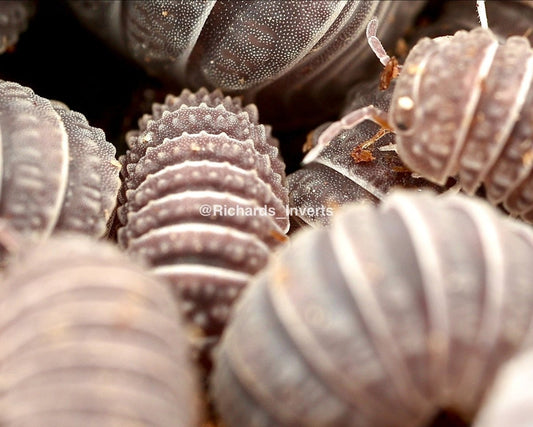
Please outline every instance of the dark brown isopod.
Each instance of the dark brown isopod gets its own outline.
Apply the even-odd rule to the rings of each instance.
[[[203,88],[195,93],[185,90],[178,97],[169,95],[163,104],[154,103],[152,115],[145,115],[139,122],[140,129],[129,133],[127,142],[130,148],[122,158],[124,182],[118,210],[118,219],[123,227],[118,230],[118,243],[131,254],[142,257],[148,261],[156,275],[169,281],[183,303],[185,315],[195,327],[194,342],[201,349],[208,349],[218,338],[227,318],[230,305],[252,276],[266,264],[271,249],[283,242],[288,228],[287,208],[288,202],[284,165],[279,156],[277,140],[270,135],[270,127],[258,124],[258,112],[254,105],[242,106],[239,99],[226,97],[219,91],[210,92]]]
[[[215,370],[211,385],[215,402],[227,426],[424,426],[442,408],[448,408],[469,420],[475,414],[483,394],[501,364],[516,352],[532,335],[533,305],[533,263],[533,232],[524,224],[503,216],[484,201],[457,194],[436,195],[432,193],[403,190],[391,193],[377,208],[369,204],[352,205],[334,216],[329,228],[299,230],[249,286],[238,302],[215,355]]]
[[[477,28],[471,31],[458,31],[453,36],[421,39],[410,52],[397,80],[388,114],[372,106],[356,110],[334,124],[321,135],[318,147],[303,160],[308,162],[343,128],[352,126],[366,119],[373,120],[395,131],[398,154],[407,167],[429,180],[441,185],[451,176],[458,176],[458,181],[465,193],[472,194],[483,184],[487,199],[494,204],[502,203],[507,211],[528,221],[533,221],[533,92],[533,52],[527,37],[511,36],[502,45],[488,28]],[[369,41],[382,61],[387,64],[388,58],[375,35],[378,22],[372,21],[368,28]]]
[[[0,287],[0,425],[5,426],[138,426],[143,425],[188,427],[200,424],[199,386],[187,350],[187,344],[178,309],[167,286],[140,268],[109,244],[92,240],[85,236],[53,237],[30,252],[22,252],[22,258],[10,266]]]
[[[20,34],[27,29],[29,19],[34,15],[36,2],[35,0],[2,0],[0,3],[0,54],[12,48],[17,42]]]
[[[335,210],[348,203],[359,201],[379,202],[393,187],[410,188],[431,188],[437,191],[444,189],[414,174],[404,166],[394,149],[395,138],[392,132],[378,138],[383,129],[368,120],[351,129],[341,132],[320,154],[312,163],[288,175],[290,212],[294,220],[313,225],[328,225]],[[349,111],[359,108],[370,103],[387,112],[393,91],[379,91],[377,81],[370,81],[355,86],[350,92],[347,101]],[[328,122],[313,131],[312,136],[314,143]]]
[[[83,1],[71,0],[70,4],[79,18],[108,42],[136,61],[152,74],[159,76],[175,86],[198,89],[203,86],[212,89],[219,88],[227,94],[243,94],[245,103],[255,102],[258,106],[264,121],[278,125],[295,126],[304,123],[319,123],[327,116],[335,115],[348,87],[375,66],[365,44],[365,24],[373,15],[387,23],[384,36],[387,43],[394,43],[409,26],[413,18],[424,5],[425,1],[311,0],[268,0],[126,1]]]
[[[39,240],[47,237],[54,231],[64,231],[79,232],[96,237],[106,235],[107,226],[116,204],[116,199],[120,184],[119,174],[120,164],[115,158],[115,148],[106,139],[103,130],[90,126],[82,114],[69,110],[65,105],[39,97],[31,89],[12,82],[0,81],[0,130],[2,162],[1,168],[0,215],[14,229],[30,240]]]

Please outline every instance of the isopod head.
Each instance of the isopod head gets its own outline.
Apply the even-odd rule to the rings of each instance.
[[[403,162],[410,168],[428,179],[442,185],[449,176],[455,175],[458,171],[458,159],[468,136],[477,103],[481,95],[483,81],[487,75],[498,46],[498,41],[491,31],[479,28],[470,32],[460,31],[453,36],[445,36],[434,39],[424,38],[410,52],[404,64],[395,89],[390,111],[391,124],[397,134],[398,153]]]
[[[333,211],[348,203],[359,201],[369,201],[377,204],[393,188],[431,188],[435,191],[444,191],[449,187],[440,187],[411,172],[401,161],[395,150],[395,135],[391,132],[386,132],[378,125],[369,121],[364,121],[356,126],[337,135],[312,163],[301,168],[288,176],[290,204],[295,221],[301,220],[310,225],[320,224],[325,225],[330,223]],[[378,81],[374,79],[355,86],[351,89],[346,100],[345,113],[352,111],[371,104],[384,111],[388,111],[396,80],[391,81],[393,87],[384,91],[378,89]],[[328,122],[313,131],[308,141],[315,144]]]
[[[449,177],[456,177],[461,188],[471,196],[483,185],[487,200],[496,205],[502,203],[507,212],[533,222],[533,142],[531,138],[533,114],[533,51],[527,38],[520,36],[510,36],[502,45],[488,28],[477,28],[471,31],[458,31],[452,36],[445,36],[434,39],[424,38],[412,49],[403,66],[395,88],[389,114],[371,105],[351,112],[331,125],[322,134],[317,145],[304,159],[304,164],[315,160],[321,151],[341,130],[353,127],[365,120],[369,119],[397,133],[397,150],[400,158],[407,167],[432,182],[443,185]],[[382,48],[373,33],[375,26],[372,21],[369,25],[369,43],[380,58]]]

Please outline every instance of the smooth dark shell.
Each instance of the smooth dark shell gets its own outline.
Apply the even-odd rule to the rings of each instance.
[[[486,203],[461,195],[441,195],[402,191],[388,196],[378,208],[367,204],[353,205],[335,216],[330,227],[303,230],[293,236],[291,243],[275,255],[267,267],[249,286],[238,303],[216,353],[212,395],[226,425],[283,426],[295,425],[392,426],[425,426],[440,408],[446,407],[470,419],[475,414],[482,396],[501,364],[529,340],[533,315],[533,289],[530,285],[532,274],[533,232],[524,225],[504,217]]]
[[[81,236],[69,236],[51,239],[29,252],[22,252],[22,259],[10,266],[0,287],[0,425],[5,426],[60,426],[73,425],[96,426],[133,426],[146,425],[191,427],[200,423],[199,387],[191,364],[180,314],[167,285],[157,280],[110,245]]]
[[[116,199],[120,184],[119,174],[120,166],[115,157],[115,148],[106,139],[103,130],[90,126],[82,114],[70,110],[64,105],[38,96],[31,89],[12,82],[0,81],[0,130],[2,162],[0,200],[0,217],[23,236],[33,241],[46,238],[54,231],[78,232],[97,237],[105,235],[116,204]]]
[[[288,197],[283,163],[279,156],[276,139],[271,136],[270,127],[259,124],[255,105],[243,106],[238,98],[224,97],[220,91],[210,92],[202,89],[195,93],[185,90],[178,96],[168,95],[164,104],[153,104],[152,115],[145,115],[139,122],[140,129],[128,134],[129,151],[121,158],[124,182],[117,214],[121,227],[118,231],[118,243],[129,253],[147,260],[156,275],[167,280],[178,297],[184,301],[184,311],[194,330],[191,338],[201,351],[208,350],[217,340],[226,321],[232,303],[251,277],[265,265],[271,250],[285,240],[289,224],[287,213]]]
[[[91,1],[69,1],[71,7],[82,21],[111,44],[139,63],[147,70],[176,86],[198,89],[202,86],[212,89],[219,88],[227,94],[244,94],[246,103],[254,102],[258,105],[266,122],[286,127],[310,123],[315,124],[337,112],[348,88],[370,71],[378,72],[378,63],[366,43],[366,22],[376,15],[382,23],[384,44],[391,46],[400,37],[425,2],[421,1],[365,1],[266,0],[136,1],[115,1],[111,2]]]

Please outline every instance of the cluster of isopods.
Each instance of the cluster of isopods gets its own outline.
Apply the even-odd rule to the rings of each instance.
[[[413,18],[423,5],[425,1],[370,1],[260,0],[138,1],[116,0],[103,2],[98,0],[81,1],[73,0],[68,2],[83,23],[117,49],[138,63],[149,72],[160,77],[173,86],[220,88],[224,93],[243,95],[246,103],[255,102],[260,109],[262,120],[283,128],[313,123],[336,112],[344,97],[344,90],[377,67],[371,53],[366,47],[365,30],[367,20],[375,16],[389,24],[382,39],[392,44],[409,26]]]
[[[298,206],[294,216],[294,222],[310,225],[328,225],[332,219],[331,212],[326,209],[312,209],[317,206],[329,207],[333,210],[349,203],[366,201],[377,203],[394,187],[418,189],[427,188],[440,192],[453,185],[453,179],[443,188],[431,183],[404,166],[394,148],[394,135],[390,133],[383,135],[378,125],[367,120],[351,129],[344,131],[332,140],[331,144],[322,151],[319,157],[308,165],[288,175],[289,195],[290,206]],[[371,104],[387,112],[393,91],[379,91],[377,81],[372,80],[354,86],[348,95],[346,100],[349,111]],[[331,122],[327,122],[313,131],[311,145],[316,145],[319,135]]]
[[[229,426],[424,426],[445,409],[477,427],[530,423],[533,327],[532,253],[533,191],[533,52],[525,31],[533,26],[533,1],[490,2],[487,28],[483,2],[477,2],[482,28],[477,28],[475,2],[376,1],[362,0],[214,0],[82,1],[62,1],[65,16],[97,34],[104,44],[160,80],[166,96],[123,135],[126,149],[117,151],[102,129],[89,124],[85,116],[4,76],[0,65],[0,251],[0,425],[127,425],[196,426],[206,419]],[[0,52],[5,60],[25,49],[24,39],[48,4],[28,0],[0,2]],[[286,156],[292,135],[281,131],[311,131],[303,150],[310,150],[301,169],[293,170],[302,156]],[[508,217],[474,195],[481,195],[525,222]],[[306,228],[286,237],[290,223]],[[509,36],[509,21],[515,19],[515,35]],[[285,159],[293,172],[285,177]]]

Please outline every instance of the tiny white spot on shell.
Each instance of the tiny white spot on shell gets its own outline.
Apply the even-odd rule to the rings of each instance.
[[[208,324],[208,318],[206,314],[201,312],[194,314],[193,320],[194,323],[203,328],[205,328]]]
[[[409,110],[413,109],[414,105],[414,101],[410,97],[406,96],[403,96],[398,99],[398,107],[404,110]]]

